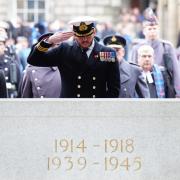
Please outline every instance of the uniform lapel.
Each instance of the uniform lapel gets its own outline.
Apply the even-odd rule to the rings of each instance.
[[[95,44],[93,49],[89,57],[87,63],[89,64],[87,65],[92,65],[92,66],[97,67],[95,66],[94,65],[95,65],[99,63],[100,61],[99,53],[101,50],[101,49],[98,43],[95,41]]]
[[[79,63],[83,63],[85,62],[81,59],[83,59],[82,56],[82,51],[77,42],[76,41],[72,42],[74,43],[72,52],[74,52],[73,57],[73,59],[76,59]]]
[[[76,41],[74,41],[73,44],[72,51],[70,52],[71,54],[71,67],[72,65],[74,69],[75,67],[75,71],[79,71],[79,73],[84,73],[82,72],[86,71],[87,67],[87,61],[86,57],[83,56],[83,53],[81,49]]]

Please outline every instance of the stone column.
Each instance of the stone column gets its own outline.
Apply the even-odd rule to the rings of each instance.
[[[17,16],[17,1],[15,0],[6,0],[7,4],[6,3],[7,12],[6,10],[7,14],[6,19],[7,20],[13,21],[16,20]]]
[[[157,10],[158,18],[160,25],[160,37],[163,37],[164,36],[163,31],[163,27],[164,23],[163,18],[163,11],[164,7],[163,0],[159,0],[158,3],[158,9]]]
[[[5,18],[7,14],[6,15],[7,11],[6,2],[2,0],[0,0],[0,20],[5,20]]]
[[[166,30],[168,30],[168,36],[167,38],[175,45],[177,40],[177,36],[178,32],[177,33],[178,25],[178,8],[177,4],[178,4],[177,0],[168,0],[168,25],[166,26]]]
[[[180,26],[179,19],[180,14],[178,10],[179,8],[180,0],[159,0],[158,3],[158,15],[160,23],[160,35],[161,37],[170,41],[175,45],[176,45],[178,32],[180,30],[178,30]]]

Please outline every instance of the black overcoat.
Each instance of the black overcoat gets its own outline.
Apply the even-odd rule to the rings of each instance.
[[[43,48],[49,48],[49,44],[42,40],[38,45],[34,47],[30,54],[28,58],[28,63],[37,66],[58,66],[61,74],[62,86],[61,93],[60,97],[69,98],[108,98],[114,98],[119,96],[120,86],[120,76],[118,64],[116,56],[112,56],[116,52],[112,49],[104,46],[95,41],[94,47],[88,59],[87,56],[78,45],[76,41],[69,42],[65,42],[61,43],[58,47],[51,49],[45,52]],[[39,46],[40,48],[36,48]],[[40,50],[43,49],[43,51]]]

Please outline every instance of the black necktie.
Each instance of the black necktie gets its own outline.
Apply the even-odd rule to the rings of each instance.
[[[87,52],[89,48],[83,48],[82,50],[83,52]]]
[[[83,48],[82,51],[83,55],[85,59],[89,59],[88,58],[87,54],[88,48]]]

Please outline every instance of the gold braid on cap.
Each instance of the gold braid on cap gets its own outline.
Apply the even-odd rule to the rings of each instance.
[[[46,48],[42,46],[41,45],[40,41],[36,46],[36,47],[39,51],[44,52],[48,51],[48,48]]]
[[[80,31],[86,31],[88,28],[88,26],[83,22],[81,22],[79,28]]]
[[[93,34],[93,28],[91,31],[85,34],[80,34],[76,32],[75,31],[75,35],[79,37],[88,36],[92,34]]]

